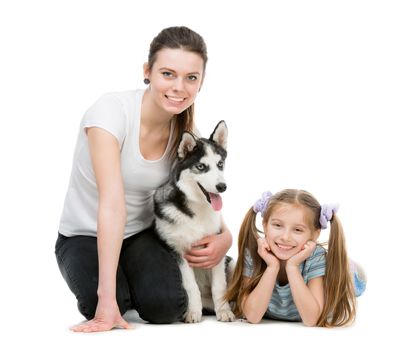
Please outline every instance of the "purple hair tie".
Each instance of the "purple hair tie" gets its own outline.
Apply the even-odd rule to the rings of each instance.
[[[270,191],[267,191],[262,194],[261,198],[256,201],[253,206],[253,211],[256,213],[261,213],[261,216],[263,216],[265,211],[267,207],[272,194]]]
[[[334,214],[338,211],[339,205],[337,204],[325,204],[321,206],[320,218],[319,220],[322,229],[326,229],[328,225],[328,222],[330,222]]]

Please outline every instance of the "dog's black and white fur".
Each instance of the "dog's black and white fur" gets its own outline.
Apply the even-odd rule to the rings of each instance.
[[[202,314],[202,308],[214,310],[219,321],[232,321],[234,317],[229,305],[223,298],[226,291],[227,281],[227,274],[232,271],[232,265],[225,258],[217,265],[211,269],[203,269],[191,268],[183,257],[186,251],[190,249],[192,244],[213,233],[218,234],[221,230],[221,218],[220,211],[222,204],[219,194],[227,189],[223,174],[225,159],[227,155],[227,128],[224,121],[220,121],[209,139],[196,137],[188,132],[184,132],[178,148],[178,157],[173,167],[169,181],[157,189],[154,198],[156,221],[156,231],[165,242],[177,252],[179,259],[179,265],[182,276],[183,286],[188,294],[188,307],[183,319],[186,323],[200,322]]]

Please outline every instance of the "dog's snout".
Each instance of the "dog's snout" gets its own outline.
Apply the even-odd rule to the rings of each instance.
[[[216,185],[216,188],[220,193],[225,191],[227,187],[225,183],[220,183]]]

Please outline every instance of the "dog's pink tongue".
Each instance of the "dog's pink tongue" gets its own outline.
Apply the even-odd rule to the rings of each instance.
[[[217,211],[221,210],[222,206],[222,199],[220,195],[219,194],[209,193],[210,198],[211,202],[211,204],[214,210]]]

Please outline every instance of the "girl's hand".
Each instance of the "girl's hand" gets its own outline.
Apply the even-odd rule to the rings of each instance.
[[[69,329],[75,332],[97,332],[108,331],[114,328],[132,329],[134,327],[128,323],[123,319],[121,315],[116,301],[109,303],[103,303],[99,301],[96,311],[95,317],[93,319],[72,327]]]
[[[229,232],[224,232],[217,235],[211,235],[207,236],[201,240],[193,244],[191,249],[187,251],[184,257],[188,262],[190,266],[196,268],[209,269],[217,265],[226,254],[231,244],[231,236]]]
[[[270,248],[265,238],[260,238],[257,239],[257,241],[258,247],[257,252],[261,258],[265,261],[268,267],[277,268],[279,269],[280,265],[280,263],[277,257],[272,253]]]
[[[286,267],[291,266],[298,266],[309,257],[310,257],[316,247],[316,242],[309,240],[311,241],[306,242],[302,249],[296,254],[289,259],[287,261]]]

